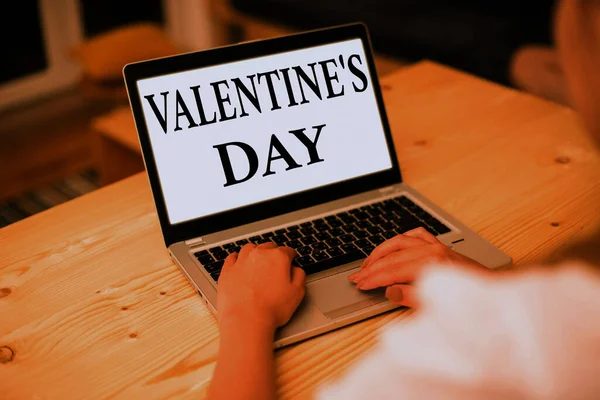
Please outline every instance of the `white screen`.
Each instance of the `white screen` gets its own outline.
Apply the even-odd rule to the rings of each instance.
[[[145,79],[137,82],[146,123],[170,222],[174,224],[240,207],[389,169],[392,165],[361,39],[346,41]],[[197,96],[206,117],[200,118]],[[274,99],[270,92],[267,77],[271,77]],[[299,70],[303,71],[313,84],[308,85]],[[281,159],[280,148],[290,155]],[[240,83],[246,87],[250,96],[244,93]],[[255,168],[250,168],[252,159],[256,161]],[[226,175],[228,160],[231,174]],[[270,155],[270,173],[266,175]],[[303,129],[302,133],[289,133]],[[284,76],[287,72],[289,86]]]

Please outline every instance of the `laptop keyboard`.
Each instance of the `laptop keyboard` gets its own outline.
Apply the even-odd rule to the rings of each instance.
[[[390,238],[418,227],[423,227],[435,236],[449,232],[449,228],[405,196],[397,197],[321,218],[232,242],[195,253],[196,257],[216,283],[218,280],[224,260],[230,253],[239,252],[242,246],[248,243],[258,244],[268,242],[272,242],[290,247],[296,250],[298,254],[293,263],[304,269],[307,275],[319,272],[365,258],[379,244]]]

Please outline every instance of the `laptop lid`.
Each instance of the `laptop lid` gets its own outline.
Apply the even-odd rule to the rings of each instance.
[[[401,176],[383,103],[367,30],[363,24],[350,24],[273,39],[251,42],[130,64],[124,67],[125,82],[162,231],[166,245],[249,223],[351,195],[401,182]]]

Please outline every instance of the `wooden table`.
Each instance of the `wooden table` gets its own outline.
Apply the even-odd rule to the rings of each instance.
[[[162,241],[146,176],[140,174],[0,230],[0,397],[4,399],[129,399],[202,398],[211,379],[218,345],[216,321],[169,257]],[[430,63],[422,63],[385,78],[382,85],[405,180],[465,222],[513,257],[518,265],[543,259],[553,249],[591,232],[600,219],[600,160],[572,110]],[[375,344],[379,328],[408,314],[395,311],[276,352],[279,390],[283,398],[310,398],[317,386],[344,373],[351,364]]]

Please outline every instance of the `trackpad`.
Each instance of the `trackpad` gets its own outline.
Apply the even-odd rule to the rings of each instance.
[[[342,316],[371,306],[377,303],[373,298],[381,296],[378,291],[370,291],[366,292],[356,289],[355,284],[347,280],[348,276],[357,270],[351,270],[327,278],[312,282],[307,286],[308,294],[312,301],[327,318],[332,319],[338,318]]]

